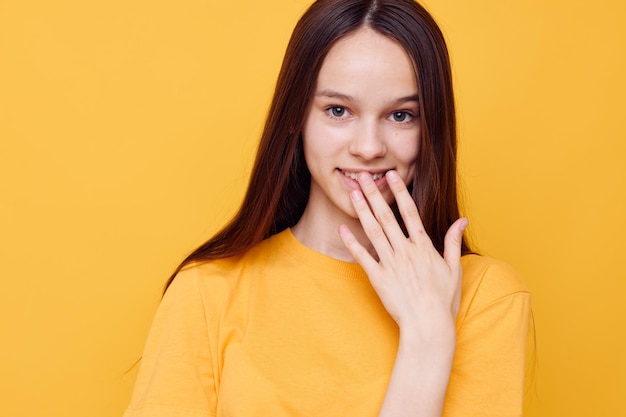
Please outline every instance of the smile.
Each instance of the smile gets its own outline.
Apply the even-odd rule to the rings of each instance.
[[[350,178],[354,180],[358,180],[357,179],[358,172],[347,172],[347,171],[340,170],[343,175]],[[384,177],[384,176],[387,171],[383,171],[385,172],[370,173],[372,176],[373,181],[375,181]],[[359,171],[359,172],[363,172],[364,171]]]

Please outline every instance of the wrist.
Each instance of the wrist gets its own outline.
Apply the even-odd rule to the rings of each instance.
[[[439,320],[430,317],[427,323],[421,323],[417,322],[413,323],[398,323],[399,329],[399,339],[401,344],[418,349],[422,349],[430,347],[439,349],[448,347],[454,349],[456,342],[456,324],[454,319],[452,317]]]

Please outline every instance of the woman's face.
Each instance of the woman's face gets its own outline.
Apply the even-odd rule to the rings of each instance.
[[[363,28],[337,42],[331,49],[325,59],[319,73],[313,98],[305,120],[302,134],[305,159],[312,178],[307,210],[335,215],[357,217],[349,197],[350,191],[360,187],[355,179],[358,172],[366,171],[371,174],[388,203],[393,202],[393,196],[386,183],[384,172],[395,169],[408,185],[413,177],[416,159],[419,151],[420,121],[418,98],[418,89],[410,59],[401,46],[395,41],[368,28]]]

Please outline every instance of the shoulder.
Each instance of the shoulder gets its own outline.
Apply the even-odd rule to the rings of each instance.
[[[280,252],[276,247],[275,239],[270,238],[261,242],[243,254],[226,258],[207,261],[200,261],[191,263],[182,268],[176,276],[164,296],[163,303],[169,298],[189,297],[194,293],[202,299],[203,304],[219,305],[234,293],[243,291],[260,273],[271,257],[280,257]]]
[[[467,255],[462,257],[463,274],[462,293],[462,308],[467,314],[476,311],[493,303],[512,297],[525,298],[530,300],[530,294],[528,288],[519,274],[513,267],[502,261],[488,257],[479,255]]]
[[[528,291],[528,290],[522,278],[514,268],[505,262],[485,256],[471,254],[462,257],[463,279],[468,285],[486,285],[492,288],[496,291],[510,292],[523,291]]]
[[[444,416],[486,415],[493,416],[521,416],[524,385],[525,357],[531,313],[531,301],[529,292],[520,275],[509,265],[501,261],[480,255],[467,255],[462,257],[463,277],[461,305],[457,319],[457,341],[454,361],[449,383],[445,407]]]

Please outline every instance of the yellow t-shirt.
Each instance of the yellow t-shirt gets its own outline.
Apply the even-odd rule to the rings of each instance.
[[[339,261],[306,248],[287,230],[264,241],[242,256],[191,266],[181,271],[166,293],[155,317],[146,346],[131,403],[124,417],[219,417],[376,416],[384,396],[395,358],[398,341],[398,327],[384,309],[361,267],[357,264]],[[521,416],[525,354],[530,308],[530,295],[518,275],[507,264],[474,254],[462,257],[464,273],[461,306],[457,321],[457,347],[445,405],[444,416]]]

